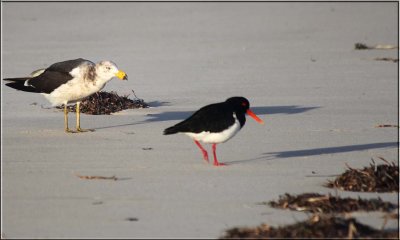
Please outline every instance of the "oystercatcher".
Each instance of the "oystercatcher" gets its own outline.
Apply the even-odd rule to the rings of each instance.
[[[214,166],[221,166],[226,164],[218,162],[216,154],[216,144],[225,142],[231,138],[244,126],[246,120],[245,115],[246,113],[259,123],[264,124],[263,120],[256,116],[250,109],[250,103],[245,97],[232,97],[223,102],[208,105],[200,109],[187,119],[175,125],[164,130],[164,135],[179,133],[184,133],[193,139],[195,143],[200,149],[202,152],[204,160],[208,161],[208,153],[202,146],[199,141],[212,144],[214,160]]]
[[[101,61],[95,64],[91,61],[80,58],[79,59],[71,60],[55,63],[45,69],[40,69],[33,72],[29,77],[15,78],[5,78],[4,81],[11,81],[5,85],[12,88],[23,91],[36,93],[40,93],[45,96],[53,106],[64,104],[64,116],[65,132],[77,132],[94,131],[90,130],[81,129],[80,124],[80,102],[85,98],[101,90],[105,85],[109,81],[115,76],[122,80],[127,80],[127,74],[117,68],[117,67],[112,61]],[[67,104],[77,103],[76,112],[76,131],[73,131],[68,128],[68,119]]]

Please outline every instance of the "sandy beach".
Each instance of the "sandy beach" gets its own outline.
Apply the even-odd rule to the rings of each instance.
[[[2,2],[2,77],[21,77],[56,62],[81,57],[95,62],[106,59],[111,60],[129,75],[129,81],[111,80],[103,90],[133,97],[133,92],[150,104],[150,108],[127,110],[111,115],[81,115],[82,128],[95,128],[95,132],[79,134],[64,134],[62,111],[52,107],[43,96],[14,90],[2,84],[2,222],[2,238],[219,238],[229,227],[254,226],[264,223],[274,226],[294,223],[309,218],[305,213],[274,209],[259,203],[278,199],[283,193],[298,194],[308,192],[337,194],[344,197],[380,198],[398,204],[398,193],[364,193],[333,190],[322,186],[333,175],[344,173],[347,164],[355,168],[362,168],[378,157],[398,163],[398,128],[376,128],[380,124],[398,124],[398,63],[373,60],[382,57],[398,58],[398,50],[354,50],[354,43],[398,45],[398,3],[159,3],[132,2],[128,3],[22,3]],[[163,130],[186,118],[202,106],[223,101],[232,96],[243,96],[250,100],[252,110],[266,122],[261,126],[248,116],[245,126],[232,140],[218,146],[219,161],[228,165],[220,168],[205,164],[199,150],[190,138],[184,135],[163,136]],[[351,214],[364,223],[379,229],[383,222],[381,212],[359,212]],[[115,176],[118,181],[81,179],[77,175]],[[390,220],[385,228],[398,228],[398,220]],[[69,114],[70,122],[74,127],[75,114]],[[206,145],[210,155],[212,146]]]

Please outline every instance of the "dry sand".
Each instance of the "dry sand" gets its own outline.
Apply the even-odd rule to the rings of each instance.
[[[129,75],[129,82],[113,80],[103,89],[129,95],[132,90],[153,107],[148,109],[129,110],[109,116],[82,115],[82,128],[96,128],[94,133],[64,134],[62,111],[51,108],[43,96],[21,92],[2,86],[2,237],[11,238],[218,238],[229,228],[239,226],[253,226],[265,223],[274,226],[293,223],[307,218],[307,214],[273,209],[257,203],[276,199],[285,192],[296,194],[307,192],[335,193],[322,186],[331,175],[343,173],[346,163],[355,168],[367,166],[372,158],[381,156],[390,161],[398,162],[398,128],[374,128],[379,124],[398,124],[398,65],[392,62],[374,61],[376,57],[397,57],[398,50],[354,50],[354,43],[398,45],[398,3],[22,3],[2,2],[2,77],[18,77],[58,61],[82,57],[94,61],[110,59]],[[180,121],[202,106],[221,101],[233,95],[247,96],[253,109],[267,124],[261,126],[250,118],[237,136],[216,149],[220,160],[229,166],[217,168],[204,163],[200,152],[192,141],[184,135],[162,136],[163,129]],[[371,198],[380,197],[385,201],[398,202],[398,193],[354,193],[339,191],[340,196]],[[382,213],[355,213],[359,219],[377,228],[383,224]],[[79,179],[75,174],[85,175],[116,176],[119,181]],[[395,228],[399,222],[391,220],[386,227]],[[75,115],[70,113],[70,121],[73,127]]]

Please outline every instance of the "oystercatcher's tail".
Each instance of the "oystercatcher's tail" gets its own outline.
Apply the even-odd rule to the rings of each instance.
[[[170,127],[164,130],[164,135],[169,135],[178,133],[180,131],[175,127],[177,126],[173,126],[171,127]]]

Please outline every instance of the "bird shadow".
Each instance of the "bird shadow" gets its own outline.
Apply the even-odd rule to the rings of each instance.
[[[328,154],[332,154],[350,152],[367,150],[374,149],[383,148],[398,147],[400,142],[384,142],[382,143],[377,143],[363,144],[343,146],[331,147],[321,148],[317,148],[298,150],[285,151],[277,152],[270,152],[264,153],[259,157],[245,160],[241,160],[229,162],[226,164],[233,164],[244,163],[252,161],[263,160],[271,160],[279,158],[305,157],[312,156]]]
[[[251,107],[251,109],[254,113],[259,115],[272,114],[297,114],[320,108],[319,106],[310,107],[306,107],[294,105],[289,105],[287,106],[267,106]]]
[[[251,109],[254,113],[258,115],[281,114],[297,114],[301,113],[315,109],[320,107],[304,107],[293,105],[287,106],[261,106],[251,107]],[[183,120],[187,118],[192,115],[196,111],[168,111],[170,112],[165,112],[153,114],[148,114],[149,119],[144,120],[142,123],[155,122],[164,121],[179,120]]]
[[[288,151],[263,153],[263,155],[270,155],[274,157],[275,158],[280,158],[301,157],[318,155],[327,154],[331,154],[348,152],[368,150],[371,149],[383,148],[387,148],[391,147],[398,146],[398,142],[384,142],[382,143],[377,143],[363,144],[343,146],[334,147],[320,148],[309,149],[301,150]]]
[[[155,122],[172,121],[180,121],[185,119],[191,116],[195,111],[166,111],[168,112],[155,113],[147,114],[148,119],[141,121],[136,122],[117,125],[107,126],[95,128],[96,129],[103,129],[128,126]],[[294,105],[289,105],[287,106],[261,106],[251,107],[253,112],[258,115],[283,114],[297,114],[309,111],[314,109],[321,108],[319,107],[305,107]],[[154,107],[167,105],[171,104],[168,102],[153,101],[148,104],[152,107]]]
[[[171,104],[170,102],[164,101],[160,101],[156,100],[156,101],[147,102],[147,105],[150,107],[155,107],[166,106],[170,106]]]

